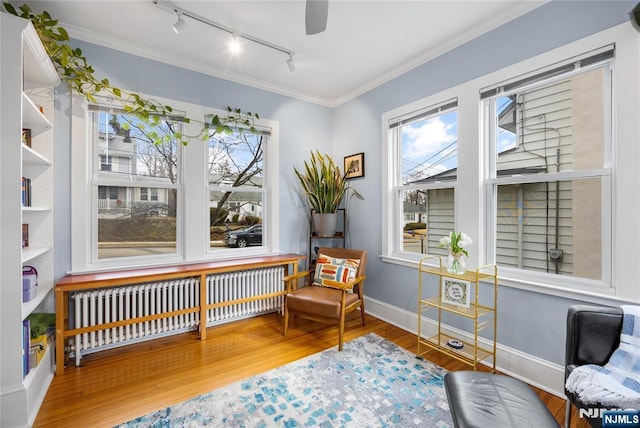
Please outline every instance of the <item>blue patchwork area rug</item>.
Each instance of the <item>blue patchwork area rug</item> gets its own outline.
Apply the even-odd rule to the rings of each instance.
[[[443,383],[444,369],[420,358],[372,333],[345,343],[343,353],[335,347],[156,412],[135,419],[119,426],[124,427],[277,427],[453,427]]]

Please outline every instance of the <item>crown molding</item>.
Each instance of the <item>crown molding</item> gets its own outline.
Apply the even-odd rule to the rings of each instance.
[[[161,51],[148,48],[140,48],[125,40],[110,37],[65,23],[63,23],[71,38],[124,52],[133,55],[156,61],[237,83],[319,105],[331,107],[331,101],[325,98],[312,96],[280,87],[239,73],[232,73],[210,65],[193,61],[189,61]]]

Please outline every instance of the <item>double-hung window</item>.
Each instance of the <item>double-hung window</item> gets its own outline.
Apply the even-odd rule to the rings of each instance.
[[[457,100],[451,99],[435,104],[431,104],[388,119],[387,123],[390,183],[389,184],[390,226],[387,234],[389,253],[405,258],[415,259],[421,254],[446,254],[446,250],[438,247],[439,239],[454,229],[455,217],[455,188],[457,181],[458,137],[458,123]]]
[[[135,258],[174,255],[179,253],[177,220],[180,212],[180,146],[173,137],[175,132],[179,132],[182,125],[178,121],[166,119],[151,122],[141,121],[121,110],[92,106],[89,110],[92,168],[92,234],[91,257],[92,263],[120,260],[124,264],[133,264]]]
[[[238,129],[230,134],[218,134],[211,132],[208,141],[208,161],[209,227],[211,231],[210,249],[214,251],[252,247],[259,247],[258,251],[268,248],[268,227],[270,223],[266,217],[269,211],[267,208],[269,187],[266,182],[268,175],[267,166],[268,146],[271,133],[269,128],[259,128],[254,132]],[[224,234],[222,238],[214,236],[224,229]]]
[[[576,281],[602,286],[611,283],[611,219],[612,193],[611,155],[612,149],[612,79],[613,47],[607,47],[547,68],[485,89],[481,93],[489,154],[487,186],[488,208],[488,260],[495,260],[504,275],[528,277],[555,275],[561,277],[567,286]]]

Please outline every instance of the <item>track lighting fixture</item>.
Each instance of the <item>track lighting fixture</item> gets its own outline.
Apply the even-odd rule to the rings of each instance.
[[[295,71],[295,64],[293,61],[293,54],[290,54],[289,57],[286,62],[291,73]]]
[[[232,44],[237,42],[238,48],[240,47],[240,39],[244,39],[252,42],[272,49],[288,55],[287,63],[289,70],[293,72],[295,68],[293,61],[294,52],[285,48],[256,37],[246,34],[237,32],[231,28],[213,21],[209,19],[177,6],[172,1],[166,0],[152,0],[157,7],[170,13],[174,13],[178,16],[178,20],[172,25],[172,29],[179,35],[179,31],[187,24],[182,17],[186,17],[200,22],[214,28],[227,32],[233,36]],[[235,50],[231,47],[232,52]]]
[[[183,19],[182,14],[178,11],[176,11],[177,16],[178,18],[176,22],[172,25],[172,28],[176,34],[179,34],[182,29],[186,26],[186,22]]]

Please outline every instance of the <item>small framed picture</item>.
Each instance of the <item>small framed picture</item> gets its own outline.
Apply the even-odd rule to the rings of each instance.
[[[442,282],[441,299],[442,303],[446,303],[468,308],[470,305],[470,282],[452,278],[443,277]]]
[[[359,153],[344,157],[344,170],[346,173],[346,178],[353,178],[364,177],[364,153]]]

